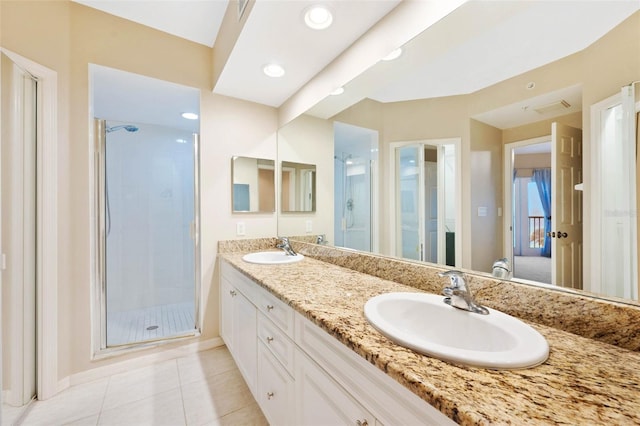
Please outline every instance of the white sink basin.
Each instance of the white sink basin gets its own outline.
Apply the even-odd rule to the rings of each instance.
[[[365,303],[364,312],[367,319],[378,331],[397,344],[449,362],[493,369],[512,369],[533,367],[542,363],[548,358],[549,347],[545,338],[533,328],[518,319],[498,311],[490,309],[489,315],[480,315],[455,308],[444,303],[444,296],[422,293],[387,293],[372,298]]]
[[[304,256],[300,254],[294,256],[288,255],[283,251],[267,251],[263,252],[259,252],[251,253],[244,255],[242,259],[246,262],[250,263],[261,264],[285,264],[297,262],[303,260]]]

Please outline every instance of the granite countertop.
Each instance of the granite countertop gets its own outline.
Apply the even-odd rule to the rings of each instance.
[[[550,358],[542,365],[529,369],[496,371],[452,364],[422,355],[393,343],[374,329],[364,317],[363,306],[369,298],[386,292],[419,291],[415,288],[382,279],[307,257],[300,262],[282,265],[256,265],[242,261],[242,252],[218,254],[225,260],[360,355],[456,422],[465,425],[492,424],[640,424],[640,353],[620,348],[543,325],[528,322],[548,340],[550,347]]]

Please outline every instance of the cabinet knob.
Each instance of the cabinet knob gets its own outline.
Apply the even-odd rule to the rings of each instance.
[[[266,338],[267,343],[271,343],[274,339],[274,338],[269,336],[269,337]]]
[[[356,422],[357,426],[368,426],[368,422],[365,418],[364,420],[360,421],[362,420],[357,420]]]
[[[235,290],[230,290],[229,292],[232,297],[235,297],[237,293],[236,292]]]
[[[265,395],[267,395],[267,399],[270,400],[274,397],[274,393],[273,392],[269,392]]]
[[[274,306],[272,305],[267,305],[266,307],[268,311],[270,311],[274,309]]]

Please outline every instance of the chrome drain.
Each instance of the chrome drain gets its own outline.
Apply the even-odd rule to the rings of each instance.
[[[159,328],[159,326],[155,325],[154,325],[147,327],[146,330],[149,331],[155,330]]]

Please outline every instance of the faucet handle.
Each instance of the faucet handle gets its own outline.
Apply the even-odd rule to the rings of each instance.
[[[451,290],[461,288],[466,288],[466,286],[463,272],[458,270],[449,270],[444,272],[440,272],[438,275],[441,277],[448,277],[451,283],[451,287],[446,288]]]

